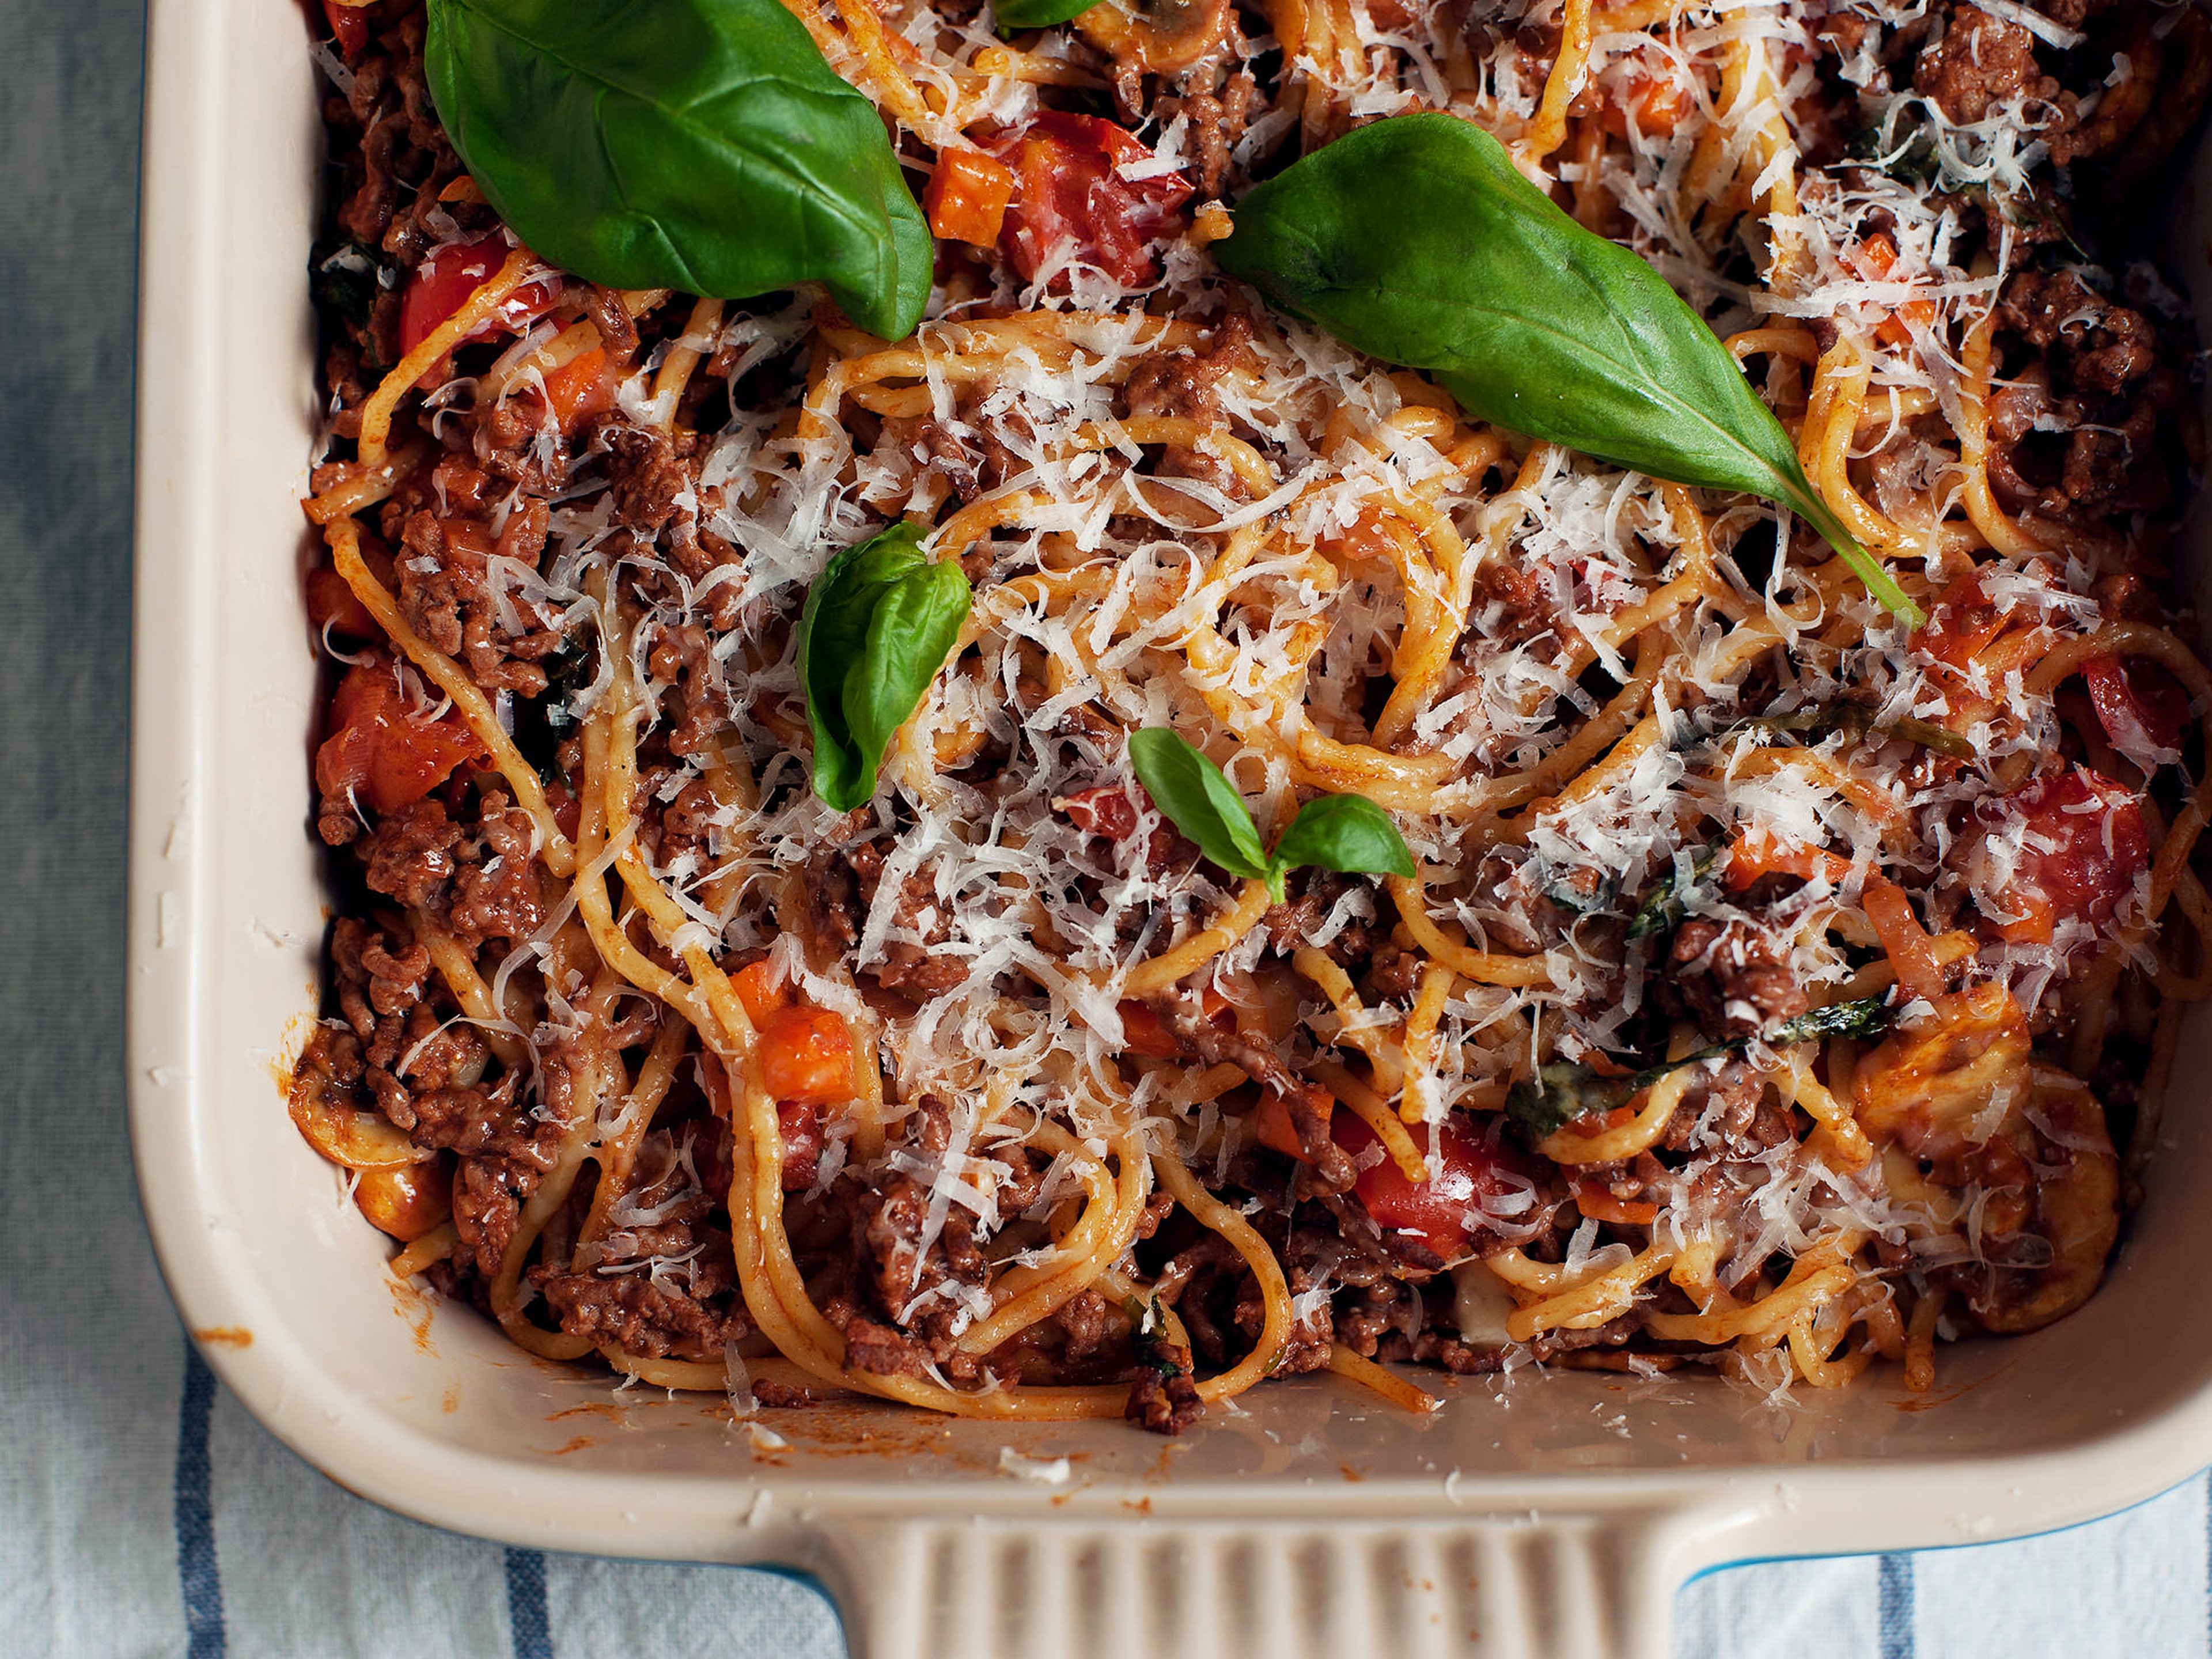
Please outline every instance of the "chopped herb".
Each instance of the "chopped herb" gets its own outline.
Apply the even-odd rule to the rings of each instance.
[[[1710,874],[1720,858],[1720,848],[1705,848],[1693,858],[1688,881],[1681,881],[1674,872],[1644,892],[1631,921],[1626,937],[1632,941],[1672,933],[1686,918],[1687,896]]]

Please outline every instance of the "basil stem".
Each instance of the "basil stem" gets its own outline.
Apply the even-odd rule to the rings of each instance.
[[[1069,21],[1097,3],[1097,0],[994,0],[993,10],[1000,33],[1003,35],[1019,30],[1035,29]]]
[[[1531,1140],[1540,1140],[1572,1121],[1618,1109],[1646,1088],[1681,1067],[1743,1052],[1753,1039],[1741,1036],[1706,1047],[1628,1076],[1606,1077],[1586,1066],[1560,1060],[1539,1065],[1534,1079],[1517,1082],[1509,1092],[1504,1109]],[[1882,995],[1817,1008],[1784,1021],[1758,1040],[1777,1048],[1836,1036],[1869,1037],[1886,1030],[1895,1012]]]
[[[1251,191],[1237,210],[1234,234],[1214,246],[1221,268],[1363,352],[1430,373],[1473,416],[1667,481],[1758,495],[1784,504],[1814,526],[1888,610],[1917,626],[1925,617],[1812,489],[1785,432],[1708,326],[1640,256],[1579,226],[1516,170],[1503,145],[1469,122],[1437,112],[1383,118],[1353,131]]]
[[[929,297],[934,246],[873,105],[830,70],[801,24],[775,0],[658,0],[609,7],[552,0],[428,0],[425,64],[431,95],[453,145],[489,203],[538,255],[599,285],[744,298],[818,279],[857,325],[890,339],[911,334]]]
[[[1154,804],[1212,861],[1233,876],[1265,881],[1274,902],[1285,902],[1287,871],[1310,865],[1342,872],[1415,874],[1412,856],[1386,812],[1365,798],[1352,794],[1322,796],[1299,808],[1271,855],[1265,851],[1248,807],[1220,769],[1170,729],[1145,728],[1130,735],[1131,765]]]
[[[873,799],[878,768],[891,737],[915,710],[955,645],[973,600],[969,584],[957,562],[932,562],[920,550],[922,527],[905,521],[836,555],[807,595],[798,634],[799,672],[814,743],[812,780],[816,794],[838,811],[850,811]]]
[[[1832,732],[1870,732],[1877,737],[1915,744],[1953,758],[1972,761],[1977,752],[1968,738],[1942,726],[1906,715],[1889,721],[1875,721],[1871,712],[1858,704],[1841,703],[1820,709],[1804,710],[1788,714],[1759,717],[1743,722],[1723,736],[1752,729],[1781,732],[1826,734]]]

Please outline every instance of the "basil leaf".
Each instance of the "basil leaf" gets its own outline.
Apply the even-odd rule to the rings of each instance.
[[[1889,610],[1917,625],[1925,617],[1817,495],[1797,461],[1791,441],[1708,326],[1639,256],[1580,227],[1516,169],[1502,144],[1468,122],[1440,112],[1389,118],[1355,130],[1254,189],[1237,209],[1234,234],[1214,246],[1221,269],[1255,286],[1268,300],[1375,356],[1428,372],[1474,416],[1668,482],[1759,495],[1785,504],[1813,525]]]
[[[1617,1109],[1649,1082],[1643,1075],[1615,1078],[1603,1077],[1586,1067],[1567,1062],[1552,1062],[1539,1066],[1535,1078],[1517,1082],[1509,1092],[1505,1110],[1532,1142],[1543,1139],[1574,1120]]]
[[[1170,729],[1146,727],[1130,735],[1128,747],[1132,767],[1155,805],[1217,866],[1234,875],[1252,879],[1267,878],[1270,867],[1255,825],[1240,795],[1218,767]]]
[[[931,562],[919,549],[923,528],[904,521],[835,556],[807,595],[799,631],[799,672],[814,741],[813,785],[817,796],[838,811],[850,811],[872,799],[882,757],[893,734],[915,710],[956,643],[972,603],[969,584],[957,562]]]
[[[994,0],[993,10],[999,31],[1003,35],[1019,30],[1035,29],[1068,21],[1090,9],[1097,0]]]
[[[1628,1076],[1602,1076],[1589,1067],[1561,1060],[1539,1065],[1535,1078],[1517,1082],[1509,1092],[1504,1109],[1532,1140],[1540,1140],[1576,1119],[1617,1109],[1648,1087],[1681,1067],[1741,1053],[1752,1039],[1740,1037],[1710,1045]],[[1819,1007],[1785,1021],[1760,1038],[1770,1047],[1778,1048],[1834,1036],[1869,1036],[1886,1031],[1895,1012],[1884,996]]]
[[[929,295],[934,246],[872,104],[830,70],[801,24],[775,0],[634,0],[606,6],[562,0],[428,0],[425,64],[432,98],[454,146],[487,198],[525,242],[541,256],[600,285],[743,298],[819,279],[854,324],[884,337],[902,338],[916,325]]]
[[[1410,852],[1388,815],[1370,800],[1354,793],[1322,796],[1304,805],[1279,841],[1269,864],[1269,880],[1276,902],[1283,901],[1282,872],[1294,867],[1314,866],[1340,872],[1389,873],[1409,878],[1416,874]]]
[[[1896,1012],[1883,995],[1818,1007],[1786,1021],[1764,1039],[1769,1046],[1777,1048],[1836,1036],[1866,1037],[1886,1032]]]

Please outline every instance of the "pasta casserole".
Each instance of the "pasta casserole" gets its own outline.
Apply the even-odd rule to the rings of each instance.
[[[2212,987],[2196,851],[2209,682],[2176,605],[2170,560],[2191,465],[2193,325],[2143,237],[2212,76],[2212,27],[2194,6],[2100,0],[652,0],[581,24],[541,0],[325,0],[313,9],[330,150],[329,215],[311,272],[327,352],[306,598],[331,672],[313,776],[337,895],[325,1011],[293,1073],[291,1113],[414,1277],[482,1310],[530,1353],[773,1408],[850,1390],[972,1418],[1123,1417],[1167,1433],[1267,1378],[1327,1368],[1414,1410],[1437,1403],[1403,1369],[1713,1368],[1768,1394],[1842,1384],[1878,1362],[1926,1389],[1940,1340],[2036,1329],[2094,1291],[2158,1131],[2180,1009]],[[701,208],[725,169],[745,213]]]

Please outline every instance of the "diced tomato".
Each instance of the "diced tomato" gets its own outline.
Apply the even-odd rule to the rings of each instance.
[[[1055,801],[1054,805],[1080,830],[1117,842],[1134,832],[1139,820],[1139,810],[1133,796],[1133,787],[1108,785],[1085,789]]]
[[[402,300],[398,338],[402,355],[413,350],[501,267],[510,250],[497,234],[468,242],[439,248],[414,270]],[[474,341],[519,330],[554,302],[557,291],[548,280],[539,279],[521,285],[501,303],[497,313],[467,337]]]
[[[1002,162],[975,149],[955,148],[943,150],[926,188],[923,206],[933,235],[988,248],[998,243],[1016,182],[1012,171]]]
[[[337,0],[322,0],[323,13],[343,58],[349,62],[354,60],[366,46],[368,36],[368,17],[363,8],[343,4]]]
[[[339,684],[331,705],[331,732],[318,750],[315,765],[317,785],[325,794],[337,796],[349,793],[380,814],[391,814],[421,799],[448,778],[459,765],[482,754],[482,744],[455,710],[436,720],[426,719],[402,692],[389,664],[366,663],[352,668]]]
[[[761,1024],[761,1054],[764,1086],[780,1104],[819,1105],[842,1104],[854,1097],[851,1039],[842,1019],[830,1011],[794,1005],[775,1011]]]
[[[995,155],[1012,167],[1016,181],[999,243],[1023,279],[1035,282],[1040,271],[1071,259],[1130,288],[1150,283],[1158,272],[1153,244],[1181,232],[1185,222],[1183,205],[1192,192],[1188,181],[1173,173],[1131,180],[1122,170],[1155,160],[1152,152],[1129,131],[1101,117],[1046,111],[991,145]]]
[[[1389,1155],[1370,1163],[1364,1156],[1378,1139],[1364,1121],[1346,1108],[1336,1107],[1330,1120],[1330,1139],[1357,1164],[1369,1163],[1359,1170],[1353,1190],[1370,1216],[1384,1232],[1413,1233],[1446,1261],[1463,1255],[1474,1233],[1466,1219],[1488,1197],[1503,1195],[1516,1188],[1507,1174],[1516,1167],[1513,1157],[1448,1125],[1441,1131],[1441,1170],[1437,1179],[1413,1182]],[[1304,1156],[1284,1102],[1270,1094],[1257,1112],[1254,1133],[1261,1144],[1298,1159]],[[1417,1127],[1411,1131],[1417,1146],[1424,1146],[1428,1131]]]
[[[1514,1184],[1501,1176],[1507,1162],[1504,1155],[1450,1126],[1441,1131],[1441,1170],[1434,1179],[1416,1183],[1409,1180],[1393,1158],[1387,1156],[1361,1170],[1353,1191],[1382,1231],[1417,1234],[1438,1255],[1449,1261],[1464,1253],[1477,1228],[1470,1226],[1466,1217],[1480,1208],[1484,1199],[1514,1191]],[[1331,1139],[1357,1162],[1376,1140],[1373,1132],[1354,1114],[1340,1108],[1331,1121]],[[1415,1130],[1416,1146],[1423,1144],[1422,1133]]]
[[[780,1102],[776,1112],[782,1146],[781,1185],[786,1191],[803,1191],[814,1186],[825,1135],[820,1106],[798,1101]]]
[[[335,568],[324,564],[310,570],[306,580],[306,601],[310,623],[319,634],[325,630],[357,641],[375,641],[383,638],[383,631]]]
[[[1999,935],[2009,942],[2048,943],[2061,918],[2103,925],[2150,864],[2151,850],[2148,830],[2136,798],[2123,786],[2078,767],[2067,774],[2042,779],[1982,810],[1990,833],[2019,833],[2021,845],[2010,883],[1999,899],[2003,908],[2021,919],[1996,924]]]
[[[1056,800],[1054,805],[1077,829],[1117,843],[1132,837],[1152,805],[1139,784],[1126,785],[1103,785],[1084,789]],[[1146,864],[1155,872],[1194,860],[1199,850],[1163,815],[1158,815],[1146,846]]]
[[[544,376],[544,392],[556,424],[563,434],[571,433],[584,418],[613,409],[615,401],[608,353],[602,348],[595,348]]]
[[[2142,658],[2100,655],[2084,662],[2081,672],[2096,715],[2115,747],[2131,756],[2150,750],[2178,750],[2191,714],[2188,693],[2163,665]]]

